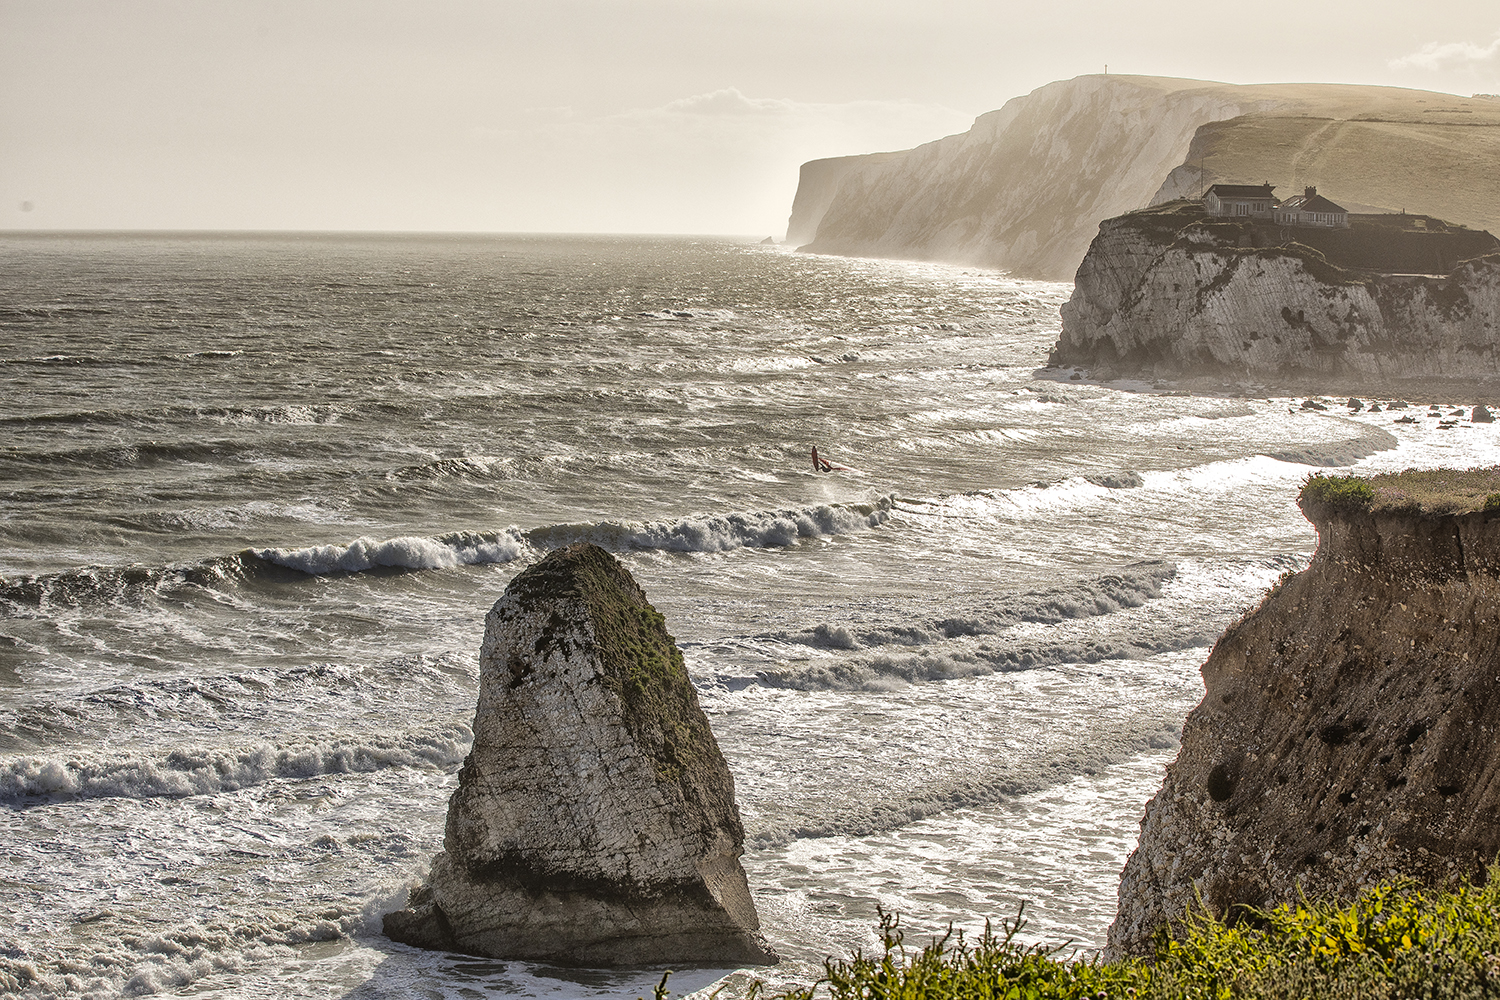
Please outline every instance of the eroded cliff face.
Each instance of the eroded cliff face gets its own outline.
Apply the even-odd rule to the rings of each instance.
[[[1205,698],[1186,720],[1180,753],[1145,813],[1139,846],[1126,864],[1108,947],[1117,955],[1143,951],[1156,927],[1179,918],[1196,897],[1221,914],[1238,902],[1263,907],[1296,900],[1298,892],[1350,897],[1365,883],[1406,873],[1431,886],[1482,877],[1500,844],[1500,514],[1425,515],[1351,514],[1312,510],[1321,541],[1309,568],[1277,588],[1261,606],[1221,637],[1204,666]]]
[[[1500,378],[1500,253],[1464,261],[1449,276],[1373,275],[1333,267],[1306,246],[1266,247],[1237,246],[1220,232],[1234,226],[1164,224],[1160,215],[1137,213],[1105,222],[1076,274],[1074,295],[1061,309],[1063,328],[1048,363],[1087,367],[1095,377],[1212,375],[1257,380],[1309,377],[1331,378],[1344,385],[1385,385],[1413,378]]]
[[[1322,84],[1237,85],[1158,77],[1089,75],[1049,84],[978,118],[970,130],[883,159],[849,157],[809,163],[787,240],[811,252],[952,262],[1002,268],[1019,277],[1070,281],[1102,220],[1184,194],[1199,194],[1205,184],[1274,182],[1287,195],[1310,183],[1352,206],[1432,211],[1461,223],[1483,226],[1493,212],[1493,159],[1500,140],[1500,112],[1488,102],[1399,88]],[[1208,127],[1233,118],[1234,127]]]
[[[1267,106],[1264,98],[1221,92],[1234,89],[1195,81],[1123,76],[1088,76],[1050,84],[977,119],[970,131],[920,146],[890,160],[854,165],[841,177],[834,197],[816,224],[816,238],[803,248],[818,253],[953,261],[1005,268],[1020,276],[1066,281],[1082,258],[1099,220],[1145,205],[1171,169],[1181,161],[1199,124]]]

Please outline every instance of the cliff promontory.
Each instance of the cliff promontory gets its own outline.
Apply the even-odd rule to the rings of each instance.
[[[1077,273],[1073,296],[1062,308],[1062,332],[1048,363],[1088,367],[1096,377],[1210,375],[1257,380],[1312,377],[1351,386],[1424,378],[1459,378],[1480,382],[1500,376],[1500,239],[1423,217],[1382,215],[1352,216],[1349,230],[1275,226],[1268,222],[1209,217],[1196,202],[1179,201],[1105,221]]]
[[[1465,472],[1443,470],[1371,477],[1314,477],[1304,489],[1300,504],[1319,532],[1319,548],[1307,569],[1280,583],[1257,609],[1223,634],[1202,669],[1206,696],[1186,720],[1180,752],[1143,819],[1139,846],[1126,864],[1109,946],[1116,955],[1143,952],[1157,927],[1179,919],[1197,901],[1223,915],[1237,903],[1265,907],[1306,895],[1350,898],[1362,887],[1402,874],[1432,886],[1483,878],[1500,845],[1500,480],[1500,468]]]
[[[968,131],[898,153],[813,161],[804,170],[788,228],[788,241],[810,252],[941,261],[1005,268],[1020,277],[1071,280],[1101,221],[1220,181],[1269,181],[1290,192],[1314,184],[1352,209],[1431,212],[1471,226],[1490,226],[1500,182],[1490,166],[1500,148],[1500,103],[1397,88],[1320,84],[1232,85],[1205,81],[1141,76],[1090,75],[1046,85],[978,118]],[[1201,128],[1234,121],[1202,136]]]
[[[742,866],[743,832],[730,776],[672,637],[626,570],[608,552],[585,542],[555,551],[515,578],[487,617],[473,748],[459,774],[459,787],[450,801],[443,852],[434,859],[428,881],[412,895],[410,908],[386,916],[387,936],[410,944],[487,956],[597,966],[669,963],[762,964],[776,960],[763,938]]]

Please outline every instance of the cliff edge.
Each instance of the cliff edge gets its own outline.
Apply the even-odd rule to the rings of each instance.
[[[668,963],[763,964],[777,960],[758,932],[759,922],[742,867],[743,833],[731,777],[665,622],[619,562],[599,547],[583,543],[557,550],[516,577],[487,617],[473,743],[449,807],[443,848],[408,908],[385,916],[386,935],[414,946],[593,967]]]
[[[1357,208],[1440,212],[1468,226],[1490,224],[1468,210],[1494,212],[1495,171],[1488,169],[1500,147],[1500,107],[1493,102],[1398,88],[1324,84],[1232,85],[1207,81],[1143,76],[1087,75],[1046,85],[976,119],[970,130],[899,153],[812,162],[802,175],[787,241],[813,253],[943,261],[1006,269],[1018,277],[1065,281],[1072,278],[1101,221],[1223,180],[1242,184],[1269,179],[1288,191],[1315,184]],[[1203,127],[1231,120],[1237,125],[1202,134]]]
[[[1482,879],[1500,847],[1500,612],[1500,472],[1499,468],[1466,472],[1442,470],[1371,477],[1314,477],[1303,491],[1300,505],[1319,530],[1319,546],[1308,568],[1279,584],[1256,610],[1223,634],[1202,669],[1206,696],[1185,722],[1180,752],[1144,815],[1139,845],[1124,870],[1109,948],[1116,956],[1146,951],[1155,928],[1179,919],[1195,899],[1222,915],[1239,903],[1265,908],[1306,894],[1351,898],[1360,887],[1400,874],[1434,886]]]
[[[1351,216],[1350,230],[1322,230],[1208,216],[1197,202],[1178,201],[1104,221],[1076,275],[1073,296],[1061,308],[1062,330],[1048,364],[1084,366],[1098,379],[1136,374],[1148,377],[1213,376],[1262,381],[1312,379],[1353,388],[1387,386],[1404,380],[1456,378],[1479,384],[1500,379],[1500,241],[1490,235],[1415,216]],[[1441,268],[1447,273],[1385,273]]]

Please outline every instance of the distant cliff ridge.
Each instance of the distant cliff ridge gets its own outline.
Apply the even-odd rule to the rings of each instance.
[[[1269,181],[1286,194],[1310,184],[1356,211],[1376,208],[1433,212],[1467,225],[1486,226],[1500,201],[1493,163],[1500,150],[1500,106],[1492,102],[1396,88],[1303,84],[1241,86],[1169,78],[1093,75],[1049,84],[977,119],[969,131],[898,153],[815,161],[806,165],[788,229],[788,241],[810,252],[956,262],[1003,268],[1018,276],[1070,281],[1101,221],[1214,181]],[[1199,139],[1203,126],[1229,120],[1239,124]]]
[[[1073,296],[1062,308],[1063,329],[1048,363],[1087,367],[1095,377],[1212,375],[1261,381],[1309,377],[1357,386],[1421,378],[1500,383],[1500,242],[1488,233],[1447,227],[1436,220],[1397,216],[1352,217],[1349,230],[1318,230],[1208,217],[1195,202],[1179,202],[1105,221],[1078,271]],[[1377,269],[1426,273],[1375,273]]]

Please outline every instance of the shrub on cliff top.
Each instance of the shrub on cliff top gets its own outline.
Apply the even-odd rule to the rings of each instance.
[[[1305,901],[1267,911],[1244,908],[1230,921],[1210,915],[1191,915],[1176,938],[1160,935],[1153,958],[1105,962],[1095,958],[1059,957],[1060,948],[1022,944],[1015,939],[1025,920],[1005,921],[998,937],[988,927],[976,943],[951,933],[916,951],[906,949],[896,917],[880,913],[883,954],[868,957],[858,950],[845,960],[827,959],[822,981],[781,995],[775,1000],[914,1000],[1033,1000],[1111,998],[1138,1000],[1280,1000],[1284,998],[1500,998],[1500,866],[1491,866],[1486,885],[1427,895],[1406,884],[1376,886],[1348,905]]]
[[[1311,505],[1335,512],[1348,513],[1369,510],[1375,499],[1375,490],[1369,481],[1361,477],[1314,474],[1304,483],[1299,498],[1304,506]]]

